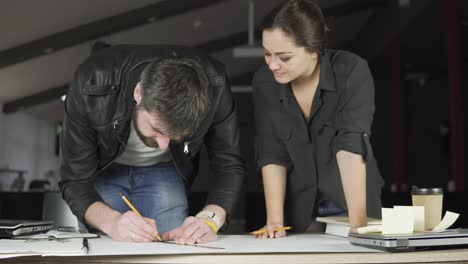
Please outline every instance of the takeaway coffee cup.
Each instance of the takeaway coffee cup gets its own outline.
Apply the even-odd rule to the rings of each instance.
[[[419,188],[413,185],[411,193],[412,195],[412,200],[413,206],[424,206],[425,216],[425,230],[431,230],[441,222],[442,213],[443,193],[442,188]]]

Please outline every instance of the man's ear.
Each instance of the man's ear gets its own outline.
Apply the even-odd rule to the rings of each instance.
[[[141,85],[141,84],[142,83],[138,82],[135,87],[134,92],[134,98],[137,104],[139,104],[141,101],[141,88],[142,90]]]
[[[314,60],[318,60],[319,56],[319,54],[318,53],[314,51],[315,52],[312,52],[311,56],[312,54],[312,59]]]

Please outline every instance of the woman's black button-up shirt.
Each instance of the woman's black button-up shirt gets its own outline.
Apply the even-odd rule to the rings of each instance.
[[[313,101],[309,119],[305,118],[295,98],[290,85],[277,83],[271,71],[265,66],[256,71],[253,81],[253,94],[256,123],[256,150],[257,164],[259,169],[268,164],[275,164],[285,166],[288,172],[287,182],[289,203],[286,209],[289,213],[289,220],[296,231],[305,230],[313,218],[314,206],[318,200],[326,199],[330,200],[340,207],[346,209],[346,204],[336,157],[338,150],[344,150],[361,155],[366,162],[367,198],[367,216],[380,217],[381,212],[380,193],[383,181],[379,173],[369,140],[374,110],[374,83],[367,62],[358,56],[346,51],[326,50],[320,57],[320,80]]]

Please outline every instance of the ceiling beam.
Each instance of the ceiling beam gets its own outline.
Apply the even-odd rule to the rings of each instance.
[[[48,102],[54,100],[56,100],[66,93],[68,88],[68,84],[62,86],[50,89],[28,96],[12,101],[8,102],[3,105],[3,113],[7,114],[16,112],[30,107]]]
[[[119,14],[80,26],[52,35],[11,48],[0,52],[0,68],[5,67],[53,52],[82,43],[96,39],[103,36],[110,35],[135,27],[172,17],[207,6],[220,3],[227,0],[165,0],[140,8]]]
[[[54,50],[74,45],[84,41],[83,38],[88,38],[86,41],[97,38],[102,35],[108,35],[114,33],[143,24],[148,23],[149,18],[154,17],[158,20],[183,13],[199,7],[221,2],[226,0],[179,0],[175,6],[175,1],[166,0],[149,6],[124,13],[105,19],[82,26],[23,45],[6,51],[0,52],[0,67],[9,65],[38,56],[43,55],[45,50],[51,47],[49,43],[56,43],[53,47]],[[15,100],[5,103],[3,107],[3,113],[11,113],[56,99],[65,94],[68,88],[68,84],[60,87],[54,88]],[[344,4],[324,9],[324,13],[327,17],[336,16],[343,16],[368,9],[382,7],[386,1],[382,0],[366,0],[362,1],[349,1]],[[244,44],[248,43],[248,32],[245,31],[236,33],[208,42],[196,45],[194,46],[209,53],[213,53]],[[248,72],[230,79],[232,83],[246,85],[250,82],[253,72]],[[256,30],[255,35],[260,38],[260,32]],[[58,46],[57,43],[63,43]]]
[[[66,93],[68,88],[69,84],[67,84],[62,86],[45,90],[46,91],[41,92],[18,99],[8,102],[3,105],[3,111],[5,114],[12,113],[40,104],[53,100],[56,100]],[[213,53],[224,50],[233,46],[239,45],[245,43],[247,43],[248,35],[247,31],[245,31],[229,35],[224,37],[216,40],[200,44],[194,47],[202,49],[209,53]]]

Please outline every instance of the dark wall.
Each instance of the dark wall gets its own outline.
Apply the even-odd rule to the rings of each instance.
[[[416,185],[421,186],[446,188],[449,180],[449,164],[448,111],[447,81],[439,80],[429,80],[423,87],[415,82],[405,82],[402,88],[401,123],[401,132],[403,152],[403,170],[404,182],[409,186]],[[381,80],[376,80],[376,110],[374,121],[372,140],[376,156],[379,162],[382,175],[386,182],[386,188],[390,188],[394,181],[394,140],[392,126],[391,86],[389,81]]]
[[[43,192],[0,192],[0,219],[13,219],[36,220],[42,220],[43,196]]]
[[[465,192],[449,192],[449,182],[451,178],[450,157],[449,89],[446,65],[441,65],[441,70],[437,72],[429,72],[429,78],[422,86],[417,80],[406,80],[406,71],[403,66],[402,75],[401,100],[401,131],[403,150],[403,177],[408,189],[400,192],[391,192],[391,186],[394,182],[395,173],[394,168],[394,139],[392,133],[392,112],[391,97],[390,66],[386,77],[380,66],[376,81],[376,113],[374,118],[373,135],[373,143],[375,154],[379,162],[381,172],[386,182],[383,197],[384,206],[392,206],[396,204],[411,204],[411,199],[409,191],[409,186],[416,185],[422,187],[441,187],[445,190],[444,201],[444,211],[448,210],[462,214],[455,225],[468,227],[468,209],[465,204],[467,197],[467,179],[464,183]],[[462,83],[464,123],[464,145],[466,150],[467,140],[467,94],[465,91],[468,83],[467,76],[463,76],[468,70],[465,62],[462,71]],[[465,165],[464,179],[467,178],[467,169]],[[467,154],[465,151],[465,164],[468,164]]]

